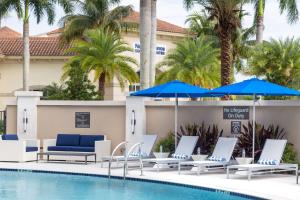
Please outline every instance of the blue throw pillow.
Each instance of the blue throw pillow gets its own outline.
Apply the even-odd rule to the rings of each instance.
[[[95,147],[95,141],[100,141],[104,140],[104,136],[102,135],[81,135],[80,138],[80,146],[85,147]]]
[[[79,146],[80,136],[80,134],[58,134],[57,137],[56,146]]]
[[[18,140],[18,135],[16,134],[3,134],[2,136],[2,140]]]
[[[258,164],[269,165],[278,165],[280,162],[278,160],[272,159],[260,159],[258,162]]]
[[[181,159],[189,159],[190,157],[190,156],[183,154],[172,154],[172,156],[171,154],[172,158]]]

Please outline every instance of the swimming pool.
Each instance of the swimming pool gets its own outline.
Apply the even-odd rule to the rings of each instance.
[[[243,200],[248,198],[234,195],[228,192],[218,192],[211,190],[201,189],[194,187],[187,187],[171,184],[165,184],[154,182],[140,181],[134,180],[110,179],[102,177],[63,174],[49,173],[19,172],[13,171],[0,171],[0,200],[35,200],[39,199],[46,200],[66,200],[70,199],[75,200],[97,200],[101,199],[106,200],[165,200],[169,199],[176,200],[196,200],[200,199],[211,200],[219,199],[230,200]]]

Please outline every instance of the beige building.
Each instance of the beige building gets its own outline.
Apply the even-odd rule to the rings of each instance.
[[[39,90],[53,82],[59,83],[63,72],[62,68],[65,62],[69,59],[70,55],[66,55],[65,52],[68,46],[60,46],[58,37],[63,29],[56,29],[56,30],[43,34],[31,37],[30,40],[30,52],[31,56],[29,85],[31,90]],[[4,107],[6,100],[14,98],[14,92],[22,89],[22,51],[23,51],[21,34],[7,27],[0,28],[0,109]],[[185,37],[185,29],[161,20],[157,20],[157,46],[156,63],[162,60],[168,51],[175,47],[174,42],[178,41]],[[137,29],[133,28],[122,33],[123,38],[135,51],[129,55],[135,58],[139,61],[140,44],[139,43],[139,34]],[[116,82],[107,85],[105,100],[124,100],[126,95],[129,92],[129,86],[122,91]],[[139,23],[139,13],[134,12],[124,20],[126,21],[135,23]],[[133,89],[136,87],[131,86],[130,88]],[[137,73],[140,69],[136,69]]]

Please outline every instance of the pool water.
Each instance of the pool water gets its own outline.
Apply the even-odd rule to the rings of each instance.
[[[4,171],[0,171],[0,199],[3,200],[71,200],[153,200],[213,200],[221,199],[228,200],[243,200],[244,198],[238,196],[234,196],[227,193],[213,192],[196,188],[184,187],[175,185],[146,182],[136,181],[130,180],[110,179],[99,177],[63,174],[43,173],[24,172]]]

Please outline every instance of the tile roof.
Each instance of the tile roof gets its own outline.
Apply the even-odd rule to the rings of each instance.
[[[43,36],[30,37],[30,56],[67,56],[72,54],[66,54],[65,52],[68,47],[67,45],[61,45],[59,41],[59,35],[64,29],[60,28],[47,33],[47,37]],[[4,28],[0,28],[0,55],[9,56],[23,56],[23,43],[21,34],[7,27],[2,27]],[[157,30],[162,32],[179,33],[185,33],[185,29],[183,28],[169,23],[158,19],[157,22]],[[140,16],[138,12],[133,12],[131,15],[123,19],[126,22],[135,23],[139,24],[139,18]]]
[[[0,29],[0,38],[5,38],[3,37],[10,38],[20,37],[23,36],[19,33],[6,26],[2,27]]]
[[[179,33],[183,34],[186,33],[186,29],[181,27],[167,22],[159,19],[157,19],[157,30],[163,32],[175,33]],[[129,16],[123,19],[124,22],[134,23],[139,24],[140,15],[139,12],[133,11]],[[56,29],[47,33],[47,36],[57,36],[61,33],[63,32],[63,28],[60,28]]]
[[[63,28],[59,28],[57,29],[56,29],[47,33],[47,36],[54,36],[54,37],[58,36],[63,32]]]
[[[30,37],[30,55],[33,56],[67,56],[71,54],[66,54],[65,52],[68,47],[67,45],[61,45],[58,37]],[[2,55],[9,56],[22,56],[23,54],[23,42],[22,38],[0,38],[0,51]]]
[[[165,32],[176,33],[186,33],[186,29],[176,25],[170,23],[159,19],[157,19],[157,31]],[[139,12],[133,11],[129,16],[123,19],[124,22],[136,23],[139,24],[140,14]]]

